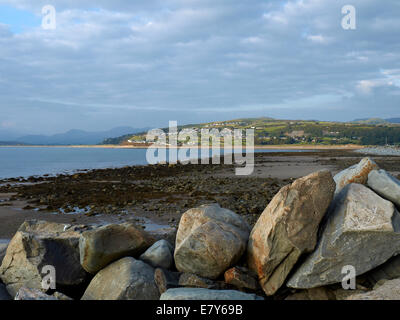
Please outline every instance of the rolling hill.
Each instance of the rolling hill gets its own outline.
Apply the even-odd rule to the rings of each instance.
[[[302,144],[307,145],[311,144],[320,145],[339,145],[348,144],[371,145],[400,144],[400,124],[391,122],[377,118],[373,119],[361,119],[350,122],[338,122],[307,120],[283,120],[268,118],[247,118],[224,121],[187,125],[178,127],[178,131],[184,128],[192,128],[198,131],[201,129],[216,129],[221,130],[225,128],[232,129],[247,129],[252,128],[255,132],[255,145],[261,145]],[[146,145],[146,134],[142,132],[134,135],[126,135],[107,141],[119,144]],[[164,132],[168,133],[168,128],[163,128]]]

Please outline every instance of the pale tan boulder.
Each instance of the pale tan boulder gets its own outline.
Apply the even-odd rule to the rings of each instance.
[[[368,157],[362,159],[359,163],[348,168],[340,172],[334,176],[334,178],[336,185],[336,189],[335,194],[339,193],[345,186],[352,183],[356,183],[366,185],[368,180],[368,176],[371,171],[380,169],[374,161]]]
[[[88,272],[93,274],[102,269],[112,262],[126,256],[131,256],[136,257],[143,253],[152,243],[152,239],[141,229],[130,223],[125,223],[121,224],[110,224],[85,232],[81,235],[79,243],[80,255],[80,261],[83,268]]]
[[[250,229],[247,223],[239,216],[230,210],[221,208],[219,205],[205,205],[198,208],[190,209],[182,215],[177,233],[176,244],[174,255],[176,267],[179,271],[196,274],[203,277],[211,279],[216,279],[239,260],[245,251]]]
[[[9,243],[7,250],[0,269],[0,277],[6,286],[9,293],[14,297],[19,289],[24,286],[34,289],[42,289],[42,279],[48,275],[48,271],[42,269],[45,266],[54,266],[56,273],[56,286],[69,287],[78,286],[85,282],[88,275],[79,263],[79,242],[80,234],[88,228],[84,226],[72,226],[63,224],[41,221],[31,220],[23,223]]]
[[[318,227],[333,197],[335,189],[335,185],[330,171],[320,171],[299,179],[282,188],[265,209],[251,232],[248,245],[248,263],[250,268],[258,274],[261,287],[267,295],[272,295],[281,287],[289,273],[301,255],[312,251],[316,247]]]
[[[82,300],[158,300],[160,296],[159,291],[154,281],[154,269],[142,261],[129,257],[125,257],[109,265],[104,269],[98,272],[95,277],[91,281],[82,298]]]
[[[360,184],[350,184],[345,187],[335,198],[327,215],[328,219],[321,230],[322,236],[315,251],[308,256],[296,270],[288,281],[287,286],[294,288],[312,288],[341,282],[347,273],[343,273],[343,267],[352,266],[357,276],[373,269],[387,261],[391,257],[400,253],[400,215],[392,203],[382,198],[365,186]]]

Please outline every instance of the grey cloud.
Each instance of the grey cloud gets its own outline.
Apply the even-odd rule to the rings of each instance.
[[[397,38],[399,7],[397,1],[357,0],[351,1],[357,10],[357,30],[346,31],[341,28],[341,8],[348,1],[296,0],[284,2],[280,1],[198,0],[104,1],[52,1],[57,9],[57,29],[53,31],[42,30],[40,26],[19,34],[12,34],[8,27],[0,24],[0,98],[1,112],[7,111],[7,116],[19,125],[26,127],[31,118],[48,131],[68,129],[74,127],[96,129],[118,125],[147,126],[165,126],[170,119],[193,123],[201,121],[227,119],[244,116],[269,116],[291,118],[314,118],[338,120],[349,120],[360,117],[360,111],[367,116],[398,116],[399,89],[396,85],[397,76],[388,77],[381,71],[400,69],[399,48]],[[7,3],[39,14],[41,6],[49,1],[0,0],[0,4]],[[360,86],[369,84],[368,90],[360,90]]]

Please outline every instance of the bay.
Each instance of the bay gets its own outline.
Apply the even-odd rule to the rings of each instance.
[[[136,149],[75,147],[0,147],[0,179],[10,178],[48,175],[65,174],[70,174],[81,170],[85,170],[107,168],[116,168],[125,166],[140,165],[144,165],[148,164],[146,157],[147,149]],[[255,152],[300,152],[304,150],[256,149]]]

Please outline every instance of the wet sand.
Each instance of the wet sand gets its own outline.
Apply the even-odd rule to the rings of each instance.
[[[156,223],[144,215],[140,216],[128,215],[104,215],[100,214],[95,216],[89,216],[77,213],[71,213],[67,214],[54,211],[40,211],[34,208],[30,209],[24,209],[29,203],[25,200],[20,200],[8,201],[11,197],[17,195],[14,193],[0,193],[0,243],[2,241],[11,239],[20,226],[24,221],[34,219],[67,224],[103,225],[110,223],[119,223],[127,221],[135,223],[145,229],[149,232],[161,235],[164,233],[172,233],[171,227],[167,224],[164,224],[160,221]]]
[[[343,150],[319,150],[296,153],[285,152],[271,153],[255,153],[255,166],[253,174],[249,176],[235,176],[234,165],[163,165],[127,167],[116,169],[102,169],[71,175],[60,175],[56,177],[31,177],[21,182],[14,179],[0,180],[0,239],[10,239],[25,219],[35,219],[74,224],[101,224],[113,222],[133,221],[150,231],[166,230],[170,231],[177,227],[181,214],[190,208],[206,203],[215,202],[243,216],[250,224],[254,224],[268,203],[281,187],[300,177],[322,169],[330,170],[333,174],[358,162],[365,155]],[[399,157],[387,156],[373,156],[374,160],[382,167],[396,176],[400,175],[400,164]]]

